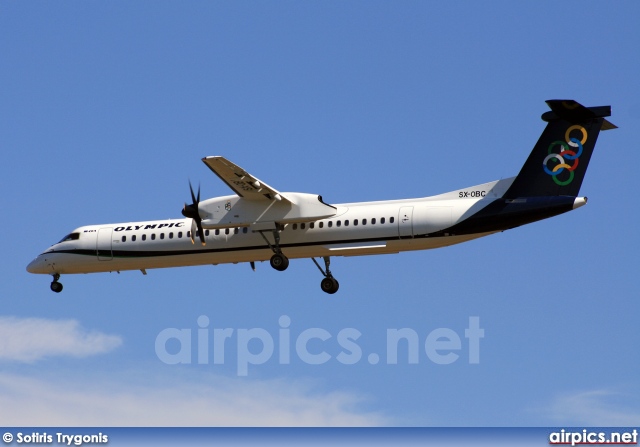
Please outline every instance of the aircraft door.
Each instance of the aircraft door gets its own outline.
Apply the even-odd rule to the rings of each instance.
[[[103,261],[109,261],[113,259],[112,248],[112,228],[101,228],[98,232],[96,248],[98,260]]]
[[[413,237],[413,226],[412,222],[413,218],[413,206],[404,206],[400,208],[398,219],[398,225],[399,237],[402,238]]]

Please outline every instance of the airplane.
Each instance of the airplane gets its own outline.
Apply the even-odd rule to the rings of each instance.
[[[541,117],[547,125],[517,176],[465,188],[430,197],[356,203],[328,204],[317,194],[278,191],[222,156],[210,156],[202,159],[208,168],[230,187],[234,194],[200,201],[200,186],[196,195],[189,181],[192,204],[185,204],[182,210],[183,219],[159,220],[83,226],[75,229],[28,264],[27,272],[52,275],[51,290],[59,294],[63,288],[59,280],[62,274],[71,274],[139,270],[146,276],[147,269],[230,263],[249,263],[255,271],[255,262],[269,260],[272,269],[286,271],[290,259],[311,258],[322,274],[321,290],[329,294],[335,294],[340,286],[330,269],[330,257],[388,254],[444,247],[476,239],[561,214],[585,205],[588,198],[577,196],[600,131],[618,128],[605,118],[611,116],[611,106],[586,107],[573,100],[547,100],[549,108]],[[324,269],[316,259],[324,259]]]

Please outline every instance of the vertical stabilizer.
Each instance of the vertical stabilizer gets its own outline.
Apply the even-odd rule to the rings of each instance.
[[[518,175],[503,197],[509,199],[521,197],[563,196],[577,197],[600,131],[617,128],[604,118],[611,115],[611,106],[591,107],[587,108],[572,100],[548,100],[547,103],[552,110],[542,115],[542,119],[548,123],[526,162]]]

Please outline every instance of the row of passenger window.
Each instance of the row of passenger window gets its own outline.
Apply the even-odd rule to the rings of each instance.
[[[355,218],[353,221],[353,226],[363,225],[362,226],[367,225],[368,221],[366,218],[360,220]],[[335,223],[335,227],[342,227],[342,221],[338,219]],[[309,229],[315,229],[315,222],[311,222],[307,225]],[[370,218],[370,225],[376,225],[377,221],[376,218]],[[334,222],[330,220],[326,223],[328,228],[332,228],[334,223]],[[351,220],[347,219],[343,221],[345,227],[350,225],[350,221]],[[385,217],[381,217],[379,221],[380,224],[385,224],[386,222]],[[300,223],[299,226],[300,229],[304,230],[306,227],[306,223]],[[321,220],[318,224],[318,228],[324,228],[324,222]],[[292,230],[298,230],[298,223],[294,223],[292,226]],[[394,217],[389,217],[389,223],[394,223]]]
[[[231,234],[231,229],[227,228],[222,230],[218,229],[214,230],[215,235],[219,235],[223,231],[227,235]],[[239,234],[241,228],[232,228],[233,234]],[[174,233],[169,231],[168,236],[169,240],[174,238]],[[151,240],[156,240],[156,235],[157,234],[153,233],[149,236]],[[160,233],[158,238],[162,240],[165,239],[165,233]],[[147,240],[147,234],[143,234],[141,237],[142,242]],[[137,235],[131,235],[131,241],[134,242],[137,240]],[[183,232],[181,231],[177,233],[177,238],[183,238]],[[241,232],[246,234],[248,231],[248,227],[243,227]],[[127,241],[127,236],[123,235],[121,239],[123,243]],[[189,238],[191,237],[191,231],[186,231],[186,237]],[[209,236],[211,231],[207,229],[205,232],[205,236]]]
[[[156,235],[157,234],[153,233],[149,236],[151,240],[156,240]],[[147,234],[143,234],[141,237],[142,242],[147,240]],[[173,239],[175,234],[171,231],[168,235],[169,239]],[[128,236],[124,235],[121,238],[122,243],[127,241],[127,237]],[[136,241],[137,239],[137,235],[132,235],[131,237],[131,241]],[[178,232],[177,235],[178,239],[183,237],[183,232]],[[160,239],[165,239],[165,233],[160,233],[159,236]],[[189,235],[186,237],[190,237]]]
[[[223,230],[217,229],[213,230],[216,235],[220,235],[221,231],[224,231],[224,235],[229,235],[233,230],[233,234],[238,234],[241,230],[245,235],[248,231],[248,227],[237,228],[237,227],[232,229],[227,228]],[[363,225],[364,226],[368,224],[368,219],[353,219],[353,226]],[[341,220],[337,220],[335,223],[335,227],[341,227],[343,224]],[[370,218],[370,225],[376,225],[377,221],[376,218]],[[309,229],[315,229],[315,222],[310,222],[308,225]],[[327,223],[327,228],[332,228],[334,224],[330,219]],[[306,223],[300,223],[299,228],[302,230],[306,229]],[[386,219],[383,217],[378,220],[381,225],[386,223]],[[169,231],[168,236],[169,240],[174,238],[174,233]],[[292,230],[298,230],[298,223],[294,223],[292,226]],[[165,233],[159,233],[159,239],[161,240],[165,239]],[[141,238],[142,242],[147,240],[147,234],[142,234]],[[130,240],[134,243],[137,239],[137,235],[132,235]],[[156,233],[152,233],[149,238],[152,240],[156,240]],[[350,225],[350,220],[346,219],[344,223],[345,228]],[[320,221],[318,224],[318,228],[324,228],[324,222]],[[183,238],[183,232],[177,232],[177,238]],[[128,237],[124,234],[121,239],[122,242],[126,242]],[[394,217],[389,217],[389,223],[394,224]],[[187,239],[191,237],[191,232],[187,230],[186,235]],[[205,232],[206,237],[210,235],[210,230],[206,229]]]

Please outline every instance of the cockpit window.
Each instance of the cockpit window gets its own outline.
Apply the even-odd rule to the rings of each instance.
[[[70,233],[61,240],[58,242],[60,243],[68,241],[78,240],[80,236],[80,233]]]

